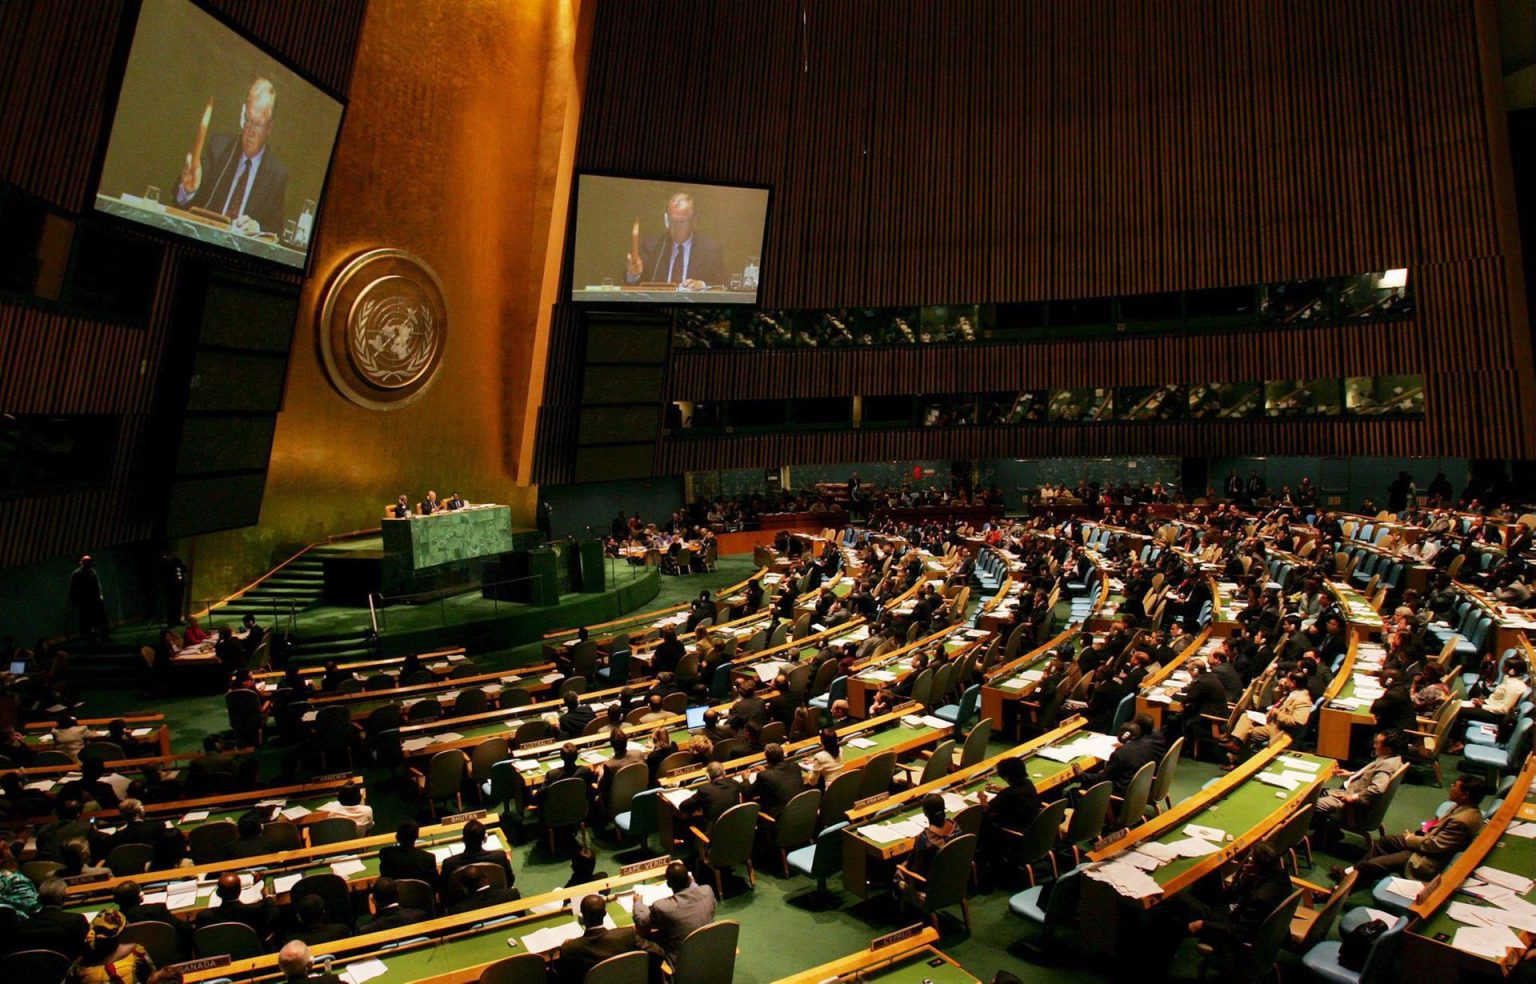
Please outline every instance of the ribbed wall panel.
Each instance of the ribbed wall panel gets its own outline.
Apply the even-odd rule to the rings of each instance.
[[[659,471],[890,457],[1004,454],[1421,454],[1536,457],[1527,312],[1515,303],[1519,258],[1500,252],[1513,216],[1500,210],[1497,95],[1488,89],[1475,0],[1256,0],[1250,3],[870,0],[717,3],[708,0],[601,3],[583,109],[580,167],[773,185],[761,300],[768,307],[803,309],[1066,299],[1307,279],[1407,266],[1413,271],[1418,313],[1410,323],[947,349],[676,352],[667,385],[671,397],[715,400],[919,392],[945,393],[1423,372],[1429,394],[1423,420],[1140,423],[962,432],[805,434],[659,441]],[[545,401],[581,377],[550,374]],[[708,56],[657,58],[656,52],[708,52]]]
[[[160,373],[169,348],[182,343],[171,331],[179,268],[190,260],[297,282],[299,276],[185,241],[165,246],[148,317],[137,323],[113,322],[40,305],[0,302],[0,411],[16,413],[118,414],[122,422],[108,481],[103,487],[69,491],[40,490],[6,500],[0,545],[0,567],[152,537],[158,508],[142,501],[142,476]],[[90,186],[115,98],[110,79],[114,50],[123,27],[124,0],[5,0],[0,3],[0,177],[67,214],[88,210],[95,190]],[[366,9],[366,0],[326,0],[320,3],[281,3],[270,0],[210,0],[213,6],[325,86],[345,95]],[[129,240],[164,242],[147,232],[121,228],[120,234]]]

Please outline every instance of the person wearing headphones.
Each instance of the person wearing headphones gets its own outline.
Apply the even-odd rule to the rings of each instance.
[[[669,198],[663,218],[664,232],[647,237],[642,244],[638,218],[632,227],[630,251],[626,257],[625,283],[670,283],[684,289],[702,289],[724,283],[727,275],[719,242],[696,231],[697,219],[693,196],[680,191]]]
[[[175,189],[175,203],[182,208],[198,208],[228,217],[231,229],[247,235],[281,231],[286,213],[287,168],[268,147],[276,99],[275,85],[266,78],[258,78],[252,81],[240,112],[240,132],[208,134],[213,107],[211,100],[204,110],[193,150],[188,152]]]

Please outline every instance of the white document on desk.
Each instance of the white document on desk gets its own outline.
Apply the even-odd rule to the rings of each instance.
[[[693,794],[692,790],[684,788],[667,790],[659,795],[675,808],[681,808],[682,804],[688,800]]]
[[[878,746],[878,742],[865,737],[856,737],[849,739],[848,744],[854,748],[865,749],[873,748]]]
[[[1140,899],[1162,894],[1162,890],[1155,880],[1132,864],[1117,860],[1106,862],[1091,866],[1085,871],[1088,877],[1106,883],[1119,894],[1127,898]]]
[[[573,922],[563,922],[557,925],[545,928],[521,937],[521,942],[529,953],[540,953],[554,950],[565,942],[582,936],[585,932],[580,924]]]
[[[1420,881],[1394,877],[1388,877],[1383,884],[1383,890],[1391,894],[1414,901],[1424,889],[1424,883]]]
[[[1223,843],[1227,837],[1226,832],[1218,829],[1194,824],[1187,824],[1183,830],[1186,836],[1196,838],[1218,844]]]
[[[1509,949],[1523,949],[1524,945],[1520,938],[1508,929],[1477,926],[1464,926],[1457,930],[1451,944],[1456,949],[1497,961],[1503,961]]]
[[[273,884],[274,891],[278,894],[288,894],[298,882],[306,876],[302,872],[289,875],[274,877]]]
[[[376,958],[370,958],[350,963],[339,976],[349,984],[361,984],[387,973],[388,968],[382,961]]]
[[[1474,875],[1483,881],[1511,889],[1515,894],[1523,896],[1531,891],[1536,886],[1531,879],[1520,876],[1510,872],[1488,866],[1484,866],[1474,870]]]
[[[337,859],[330,864],[331,871],[342,878],[348,878],[353,875],[366,871],[366,865],[355,857]]]

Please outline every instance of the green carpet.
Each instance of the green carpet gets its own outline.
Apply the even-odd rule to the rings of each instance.
[[[894,903],[884,898],[862,901],[841,892],[830,902],[817,899],[812,881],[798,876],[786,878],[777,870],[777,859],[763,859],[755,891],[747,889],[743,868],[727,884],[727,898],[719,907],[719,917],[738,920],[742,926],[736,982],[761,984],[865,948],[871,938],[916,921],[914,916],[899,917]],[[956,911],[943,917],[941,948],[984,982],[1004,968],[1031,982],[1108,981],[1118,976],[1146,978],[1132,960],[1120,963],[1117,975],[1082,958],[1065,957],[1048,965],[1029,961],[1013,944],[1033,936],[1034,928],[1008,912],[1009,890],[1000,890],[971,900],[972,930],[966,932]],[[204,735],[228,728],[222,702],[218,697],[178,697],[154,700],[154,709],[165,713],[177,752],[197,749]],[[517,885],[526,897],[564,885],[569,873],[567,855],[548,853],[539,841],[514,848]],[[660,609],[692,599],[701,590],[718,588],[740,581],[751,572],[750,558],[723,558],[715,574],[661,578],[661,592],[650,608]],[[1388,831],[1405,829],[1430,816],[1445,797],[1444,789],[1410,783],[1402,785],[1387,818]],[[386,830],[415,813],[415,805],[390,788],[382,773],[365,772],[379,829]],[[145,702],[132,692],[86,690],[84,713],[95,716],[145,708]],[[1216,765],[1184,759],[1172,787],[1176,803],[1221,774]],[[521,666],[538,659],[539,642],[474,657],[476,664],[488,670]],[[1313,869],[1301,871],[1304,878],[1326,886],[1328,866],[1353,861],[1360,851],[1358,840],[1350,839],[1336,857],[1317,852]],[[623,864],[643,858],[637,850],[622,850],[603,837],[590,840],[599,857],[599,869],[614,872]],[[279,746],[262,749],[263,775],[276,780],[293,750]],[[1177,977],[1194,978],[1196,967],[1192,947],[1186,946],[1173,970]],[[1288,979],[1303,980],[1299,961],[1285,955],[1281,967]],[[1445,762],[1447,783],[1456,775],[1456,761]],[[1362,905],[1370,900],[1366,892],[1351,900]],[[994,753],[1008,746],[994,741]]]

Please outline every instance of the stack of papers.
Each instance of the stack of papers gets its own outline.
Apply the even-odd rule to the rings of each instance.
[[[1525,895],[1531,892],[1536,885],[1531,879],[1485,865],[1475,870],[1474,875],[1481,881],[1509,889],[1517,895]]]
[[[1162,895],[1162,890],[1158,883],[1137,866],[1122,859],[1118,859],[1090,865],[1085,869],[1086,876],[1106,884],[1125,898],[1139,899]]]
[[[354,856],[337,859],[330,864],[331,871],[342,878],[349,878],[353,875],[360,874],[366,871],[366,865]]]
[[[434,740],[432,737],[417,737],[403,741],[401,745],[403,751],[409,753],[422,750],[430,746]]]
[[[303,872],[287,875],[275,877],[272,881],[274,892],[280,895],[289,893],[293,888],[304,876]]]
[[[1218,844],[1222,843],[1229,838],[1226,832],[1216,828],[1207,827],[1195,824],[1187,824],[1184,828],[1185,836],[1196,838]]]
[[[189,823],[200,822],[208,819],[209,815],[209,811],[204,810],[200,811],[191,811],[184,814],[179,819],[178,823]]]
[[[927,826],[925,818],[918,816],[902,820],[892,821],[881,824],[869,824],[859,829],[860,834],[867,839],[879,844],[889,844],[919,836]]]
[[[861,749],[865,749],[877,747],[878,742],[868,738],[862,737],[855,737],[848,740],[848,744],[852,747]]]
[[[190,908],[196,904],[199,893],[198,883],[194,880],[172,882],[167,887],[165,903],[169,909],[176,910]]]

